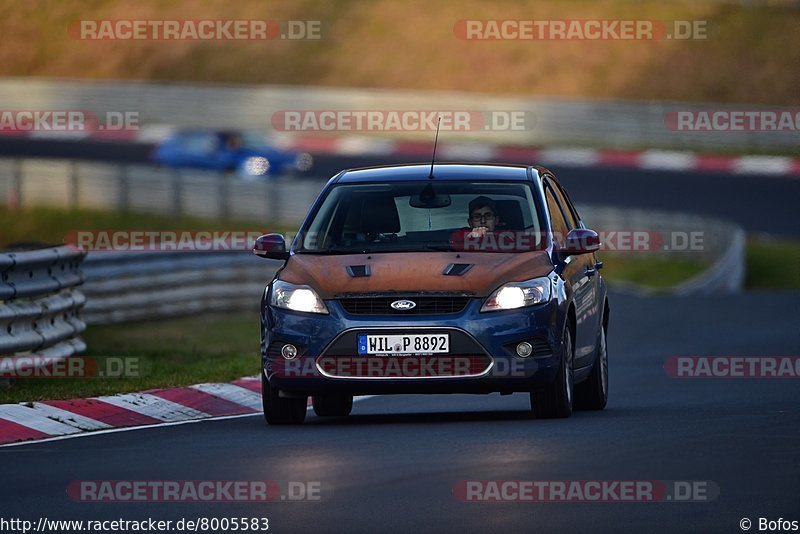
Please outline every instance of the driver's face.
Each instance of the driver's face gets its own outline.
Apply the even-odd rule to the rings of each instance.
[[[482,207],[471,212],[468,222],[471,228],[484,227],[490,231],[494,230],[498,222],[498,218],[491,208],[487,207]]]
[[[235,135],[228,138],[227,143],[228,148],[232,150],[237,150],[241,148],[241,138]]]

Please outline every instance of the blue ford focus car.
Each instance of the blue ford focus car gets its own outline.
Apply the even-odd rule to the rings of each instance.
[[[609,310],[606,287],[600,275],[599,235],[585,227],[567,194],[551,172],[543,167],[477,164],[416,164],[347,170],[333,177],[321,192],[289,248],[280,234],[262,235],[254,245],[255,254],[285,262],[263,294],[261,306],[262,386],[265,418],[269,424],[295,424],[304,422],[309,395],[317,416],[347,416],[352,408],[353,396],[369,394],[437,393],[529,393],[533,415],[540,418],[569,417],[574,408],[602,410],[608,398],[608,362],[606,344]]]

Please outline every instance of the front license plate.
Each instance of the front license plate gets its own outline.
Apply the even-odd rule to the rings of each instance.
[[[449,334],[373,335],[361,334],[358,338],[358,353],[364,355],[409,355],[432,354],[441,354],[449,352]]]

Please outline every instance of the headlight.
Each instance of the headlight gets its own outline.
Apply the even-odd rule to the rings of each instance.
[[[543,277],[521,282],[508,283],[502,286],[492,293],[486,300],[481,308],[481,312],[514,309],[538,304],[549,301],[551,297],[551,281],[548,277]]]
[[[329,313],[326,306],[313,289],[304,285],[297,285],[282,281],[276,280],[273,284],[271,293],[270,304],[277,307],[300,312],[317,313]]]
[[[311,169],[313,165],[313,159],[311,155],[307,153],[301,153],[296,156],[294,165],[297,170],[303,172],[307,171]]]

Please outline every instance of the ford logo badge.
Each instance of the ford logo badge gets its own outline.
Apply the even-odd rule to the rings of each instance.
[[[416,303],[410,300],[398,300],[391,303],[390,306],[394,309],[399,311],[403,311],[410,310],[416,307]]]

